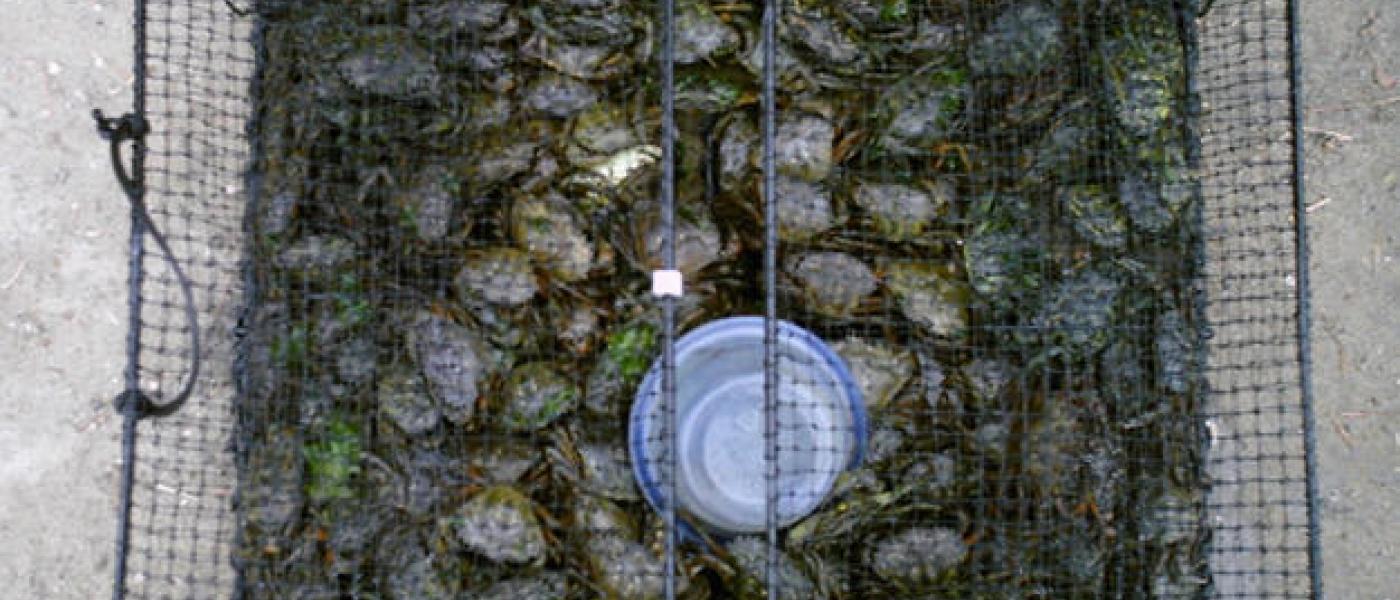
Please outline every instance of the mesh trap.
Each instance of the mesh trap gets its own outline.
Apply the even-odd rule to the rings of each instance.
[[[1319,591],[1307,373],[1307,287],[1301,227],[1294,16],[1285,0],[1182,1],[1096,0],[733,2],[337,0],[238,2],[139,0],[137,115],[150,130],[134,137],[133,184],[151,219],[133,215],[131,360],[127,430],[117,597],[438,598],[1316,597]],[[723,376],[678,368],[678,339],[708,322],[754,315],[764,327],[738,428],[763,450],[728,457],[695,428],[688,399]],[[762,526],[721,532],[698,506],[732,465]],[[651,276],[658,269],[682,273],[683,295],[653,296]],[[641,447],[627,441],[641,401],[653,404]],[[202,364],[188,400],[159,415],[190,379],[192,356]],[[183,290],[188,282],[201,336],[192,348]],[[803,350],[804,335],[821,339],[840,368]],[[633,475],[639,460],[656,476],[645,491]],[[848,410],[858,396],[861,418],[815,418]]]

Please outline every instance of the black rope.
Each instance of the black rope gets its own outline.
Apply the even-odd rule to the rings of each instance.
[[[200,340],[197,312],[191,282],[182,268],[166,238],[155,224],[144,200],[144,184],[138,172],[139,166],[134,159],[129,171],[121,158],[121,143],[129,141],[140,143],[150,128],[143,118],[135,114],[128,114],[114,118],[106,118],[100,110],[93,110],[100,136],[109,141],[110,156],[116,176],[130,202],[135,226],[149,234],[156,243],[175,276],[184,301],[184,311],[190,339],[190,365],[189,374],[181,390],[168,402],[156,402],[129,383],[128,388],[114,400],[115,409],[125,414],[127,404],[136,403],[137,418],[168,416],[180,408],[192,394],[201,367]],[[139,312],[131,323],[132,327],[140,327]],[[129,356],[127,360],[135,362],[136,356]]]

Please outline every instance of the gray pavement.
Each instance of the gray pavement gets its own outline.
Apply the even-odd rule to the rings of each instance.
[[[130,0],[0,0],[0,181],[0,422],[0,598],[86,599],[106,596],[110,591],[118,424],[107,403],[120,386],[124,325],[126,209],[87,113],[92,106],[120,112],[130,105]],[[1308,133],[1310,225],[1315,326],[1314,349],[1326,588],[1330,598],[1400,598],[1400,390],[1400,199],[1400,5],[1384,0],[1303,0]]]
[[[97,105],[119,113],[130,105],[131,53],[130,0],[0,0],[0,175],[0,363],[4,370],[0,377],[0,599],[90,599],[110,594],[119,421],[112,414],[107,401],[119,390],[123,365],[126,208],[112,177],[105,149],[99,145],[88,112]]]
[[[1307,181],[1314,306],[1313,348],[1324,554],[1324,582],[1331,598],[1400,599],[1400,421],[1400,211],[1400,45],[1400,4],[1386,0],[1348,1],[1314,0],[1303,3],[1309,170]]]

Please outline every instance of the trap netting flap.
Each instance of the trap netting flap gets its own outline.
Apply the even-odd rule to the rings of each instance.
[[[127,137],[136,138],[134,212],[132,363],[127,397],[130,537],[119,550],[118,593],[144,597],[443,598],[1312,597],[1317,585],[1306,389],[1306,281],[1300,265],[1293,19],[1284,0],[1189,1],[1089,0],[484,1],[480,0],[191,2],[138,1],[139,105]],[[189,288],[202,336],[190,347],[184,289]],[[159,410],[193,377],[194,394],[166,414]]]

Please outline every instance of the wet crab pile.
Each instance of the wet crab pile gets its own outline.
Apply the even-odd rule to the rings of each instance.
[[[660,314],[647,294],[648,272],[661,265],[659,31],[654,2],[627,0],[265,0],[258,9],[257,155],[249,220],[251,291],[240,355],[238,565],[251,598],[658,598],[663,593],[663,529],[633,481],[623,425],[637,384],[657,353]],[[781,313],[827,339],[851,367],[871,414],[867,460],[843,476],[819,510],[782,532],[776,573],[783,598],[1021,597],[1190,597],[1206,590],[1196,325],[1190,283],[1194,270],[1185,63],[1173,2],[1064,0],[785,0],[779,24],[775,158]],[[715,318],[763,311],[759,3],[676,0],[677,259],[688,286],[676,317],[680,332]],[[679,550],[678,596],[685,598],[763,598],[767,541],[696,537]]]

